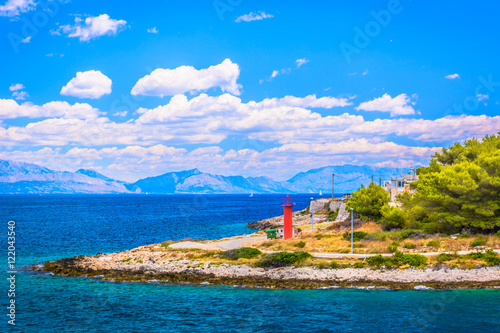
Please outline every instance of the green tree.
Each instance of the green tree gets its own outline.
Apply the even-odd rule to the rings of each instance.
[[[469,228],[477,230],[491,229],[500,226],[500,135],[487,136],[481,141],[476,139],[468,140],[463,143],[457,143],[441,152],[434,155],[428,167],[419,169],[419,180],[415,183],[416,194],[406,202],[410,209],[419,211],[418,222],[429,231],[444,231],[451,232],[465,228]]]
[[[399,207],[391,207],[388,205],[384,205],[381,209],[381,213],[382,217],[381,222],[383,228],[387,230],[394,229],[402,229],[408,225],[408,219],[406,215],[406,211]]]
[[[378,221],[381,217],[381,211],[382,207],[390,201],[390,196],[388,192],[384,189],[374,183],[372,183],[367,187],[362,186],[358,191],[354,192],[351,198],[347,203],[347,209],[353,208],[354,211],[360,214],[364,217],[373,219]]]

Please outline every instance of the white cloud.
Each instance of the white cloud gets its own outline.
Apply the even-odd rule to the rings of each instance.
[[[123,111],[119,112],[115,112],[113,115],[113,116],[124,117],[126,116],[128,112],[126,111]]]
[[[365,76],[368,74],[369,74],[369,70],[367,69],[360,75]]]
[[[354,108],[357,110],[371,111],[390,112],[391,117],[402,115],[412,115],[416,113],[412,105],[416,103],[411,101],[410,97],[403,93],[393,98],[389,94],[385,93],[382,97],[374,99],[374,100],[361,103],[358,107]]]
[[[30,43],[32,36],[29,36],[21,40],[21,43]]]
[[[0,5],[0,16],[4,16],[11,17],[20,15],[22,13],[30,11],[35,9],[37,3],[33,0],[7,0],[7,1],[4,5]]]
[[[28,93],[24,91],[21,90],[25,89],[25,86],[23,84],[18,83],[10,86],[9,89],[12,93],[12,97],[16,99],[17,100],[24,100],[28,97]]]
[[[453,74],[450,74],[444,77],[447,79],[458,79],[460,78],[459,74],[455,74],[457,73]]]
[[[156,27],[151,28],[147,29],[147,32],[150,33],[157,34],[159,32]]]
[[[105,75],[99,71],[91,70],[84,72],[77,72],[76,77],[70,80],[61,90],[61,95],[71,96],[81,98],[87,98],[96,99],[111,93],[112,80]]]
[[[60,34],[61,31],[69,37],[77,37],[82,43],[105,35],[113,36],[126,27],[127,22],[124,20],[118,20],[112,19],[106,14],[102,14],[95,17],[88,17],[84,20],[80,17],[75,17],[75,25],[60,25],[60,31],[55,31],[53,34]]]
[[[237,82],[240,73],[239,66],[229,59],[225,59],[222,63],[205,69],[197,70],[191,66],[181,66],[174,69],[164,69],[160,68],[155,70],[150,74],[138,80],[131,92],[132,95],[159,96],[171,96],[188,92],[194,93],[200,91],[204,91],[213,88],[218,87],[224,92],[228,92],[234,95],[240,95],[241,86]]]
[[[485,94],[477,94],[476,96],[479,102],[480,101],[487,100],[489,99],[489,95]]]
[[[324,108],[329,109],[335,107],[343,107],[353,104],[346,98],[325,97],[317,98],[316,95],[309,95],[303,98],[291,96],[287,96],[280,98],[265,99],[261,102],[258,103],[252,102],[247,103],[250,105],[254,105],[266,108],[285,106],[299,107],[308,108],[306,107],[315,108]]]
[[[14,84],[9,87],[10,92],[11,91],[15,91],[22,90],[26,87],[22,84],[18,83],[16,84]]]
[[[29,96],[27,92],[23,91],[15,91],[12,93],[12,97],[13,97],[17,100],[24,100]]]
[[[36,118],[57,117],[72,118],[89,119],[98,117],[101,113],[96,109],[85,103],[82,104],[78,103],[71,105],[67,102],[57,101],[50,102],[40,106],[29,103],[18,104],[17,102],[11,99],[0,99],[0,119],[12,119],[22,117]]]
[[[266,19],[269,18],[273,18],[274,16],[261,11],[260,12],[254,13],[252,12],[248,14],[243,15],[239,17],[234,21],[238,23],[241,22],[248,22]]]
[[[300,58],[295,61],[296,63],[297,68],[298,68],[307,63],[311,61],[305,58]]]

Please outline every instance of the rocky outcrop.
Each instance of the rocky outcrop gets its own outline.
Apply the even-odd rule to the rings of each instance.
[[[500,267],[485,267],[471,270],[461,269],[440,269],[436,267],[421,269],[405,269],[375,270],[364,268],[321,269],[314,267],[286,267],[270,269],[256,268],[245,265],[232,265],[228,263],[213,263],[209,261],[193,260],[165,260],[163,252],[151,252],[144,248],[130,251],[92,256],[83,256],[51,262],[36,267],[35,270],[45,271],[64,276],[99,278],[111,281],[124,282],[184,283],[258,286],[274,288],[306,288],[367,286],[397,289],[454,288],[464,287],[477,288],[500,286]]]

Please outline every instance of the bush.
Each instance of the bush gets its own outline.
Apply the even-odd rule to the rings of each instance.
[[[397,251],[394,255],[390,257],[386,257],[379,255],[367,258],[366,261],[369,265],[377,268],[383,265],[390,267],[397,266],[407,265],[415,267],[419,267],[424,265],[427,263],[427,259],[425,256],[417,254],[404,254],[401,252]]]
[[[441,253],[443,254],[440,254],[437,258],[438,263],[441,263],[452,260],[452,256],[446,253]]]
[[[483,235],[479,235],[471,244],[471,247],[482,246],[484,246],[485,245],[487,241],[485,237]]]
[[[403,247],[407,249],[414,249],[418,246],[416,244],[410,243],[404,243]]]
[[[241,258],[247,259],[251,259],[256,257],[262,254],[263,253],[259,250],[254,248],[247,247],[243,247],[243,248],[231,250],[226,251],[221,253],[221,257],[226,259],[233,260],[237,260]]]
[[[328,213],[327,220],[330,220],[335,221],[337,217],[339,212],[339,208],[338,207],[335,211],[331,211]]]
[[[306,244],[304,241],[301,241],[297,243],[293,246],[300,248],[304,248]]]
[[[336,269],[340,267],[340,265],[334,260],[332,260],[330,265],[332,269]]]
[[[161,243],[161,247],[168,248],[171,243],[172,245],[172,242],[170,241],[165,241]]]
[[[500,229],[498,232],[497,230],[496,236],[500,238]]]
[[[387,248],[390,252],[395,253],[397,250],[398,246],[394,244],[392,244],[387,247]]]
[[[416,233],[416,231],[414,230],[403,230],[400,235],[399,238],[400,240],[404,240],[409,238],[415,235]]]
[[[357,231],[353,232],[353,241],[356,242],[366,238],[369,234],[369,233],[361,231]],[[346,240],[350,241],[351,239],[351,234],[350,232],[346,232],[343,234],[343,238]]]
[[[440,246],[440,242],[437,240],[432,240],[428,242],[427,245],[427,246],[432,247],[438,247]]]
[[[484,254],[483,258],[486,263],[488,263],[489,266],[495,266],[500,265],[500,258],[498,257],[498,253],[492,250],[492,249],[488,249]]]
[[[285,252],[276,253],[272,254],[266,256],[255,264],[259,267],[282,267],[291,265],[312,257],[312,255],[305,251],[298,251],[293,253]]]
[[[383,229],[387,230],[396,229],[400,229],[404,228],[407,224],[407,218],[404,210],[398,207],[391,207],[388,205],[384,205],[381,209],[381,213],[382,217],[381,222]]]
[[[356,262],[353,266],[355,268],[362,268],[364,267],[364,263],[361,261]]]
[[[460,234],[459,238],[470,238],[471,236],[469,233],[465,232],[461,234]]]

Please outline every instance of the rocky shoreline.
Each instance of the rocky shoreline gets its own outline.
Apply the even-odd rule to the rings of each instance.
[[[500,267],[485,267],[469,270],[432,267],[424,269],[401,269],[379,270],[364,268],[321,269],[314,267],[255,268],[247,265],[205,261],[204,260],[166,259],[165,252],[152,252],[145,247],[129,251],[91,256],[81,256],[49,262],[34,267],[34,270],[49,272],[62,276],[93,278],[99,278],[115,282],[146,282],[233,285],[254,287],[308,289],[335,287],[360,287],[400,289],[413,289],[486,288],[500,287]]]

